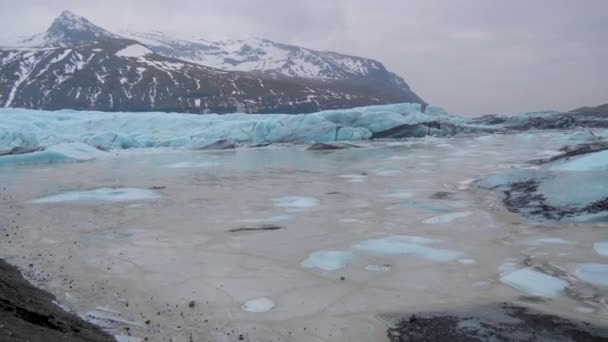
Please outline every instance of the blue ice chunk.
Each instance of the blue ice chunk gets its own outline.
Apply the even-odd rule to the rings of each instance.
[[[56,203],[67,202],[90,201],[121,202],[125,202],[143,200],[151,200],[160,198],[160,196],[157,192],[148,189],[128,188],[101,188],[96,190],[68,192],[44,197],[31,201],[34,203]]]
[[[386,272],[390,270],[392,266],[388,265],[369,265],[365,267],[365,270],[372,272]]]
[[[594,249],[596,252],[598,254],[602,256],[608,256],[608,241],[604,241],[602,242],[598,242],[594,243]]]
[[[413,194],[412,192],[394,192],[396,193],[391,193],[384,196],[386,197],[398,199],[405,199],[410,198],[414,195]]]
[[[526,293],[530,295],[548,298],[554,298],[560,296],[569,284],[567,282],[559,278],[548,275],[531,267],[528,267],[514,271],[505,275],[500,278],[501,282],[518,290]]]
[[[457,251],[430,247],[429,245],[442,242],[422,237],[401,235],[393,235],[385,238],[368,240],[358,243],[352,247],[356,250],[373,254],[390,255],[410,255],[437,262],[447,262],[455,260],[462,256],[463,252]]]
[[[600,140],[599,137],[592,132],[588,130],[584,130],[586,131],[582,131],[569,134],[565,134],[558,138],[558,142],[562,142],[566,143],[573,142],[591,142],[595,141]]]
[[[81,143],[64,143],[60,144],[54,145],[45,150],[31,153],[16,155],[0,156],[0,165],[27,164],[37,164],[61,162],[80,161],[90,160],[106,156],[107,153],[88,145]]]
[[[551,170],[560,171],[608,171],[608,150],[598,152],[589,154],[579,157],[570,159],[566,161],[560,162],[556,162],[552,167],[551,165]]]
[[[352,253],[348,252],[340,251],[318,251],[309,255],[308,258],[301,262],[301,266],[305,268],[318,268],[322,270],[329,271],[333,271],[341,269],[347,266],[351,262],[353,257]]]
[[[267,312],[271,310],[275,307],[275,302],[268,298],[265,297],[249,300],[240,307],[243,311],[255,313],[263,313]]]
[[[581,264],[576,267],[575,275],[581,279],[592,284],[593,285],[604,288],[608,288],[608,264],[598,264],[588,263],[586,264]]]

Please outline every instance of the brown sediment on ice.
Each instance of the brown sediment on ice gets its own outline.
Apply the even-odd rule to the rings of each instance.
[[[115,339],[97,327],[62,309],[54,303],[55,297],[51,294],[35,287],[25,280],[18,269],[0,259],[0,341],[12,342],[23,341],[38,342],[59,341],[76,342],[82,341],[103,342],[115,341]]]

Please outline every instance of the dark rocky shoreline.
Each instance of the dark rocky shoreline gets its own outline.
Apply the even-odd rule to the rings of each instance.
[[[489,341],[572,341],[580,342],[603,341],[608,341],[608,328],[597,327],[585,322],[572,321],[553,315],[536,312],[530,309],[507,303],[486,305],[453,312],[418,313],[405,316],[397,314],[391,315],[385,315],[385,319],[395,322],[394,326],[388,330],[387,334],[390,342],[421,341],[433,342],[438,341],[463,342],[476,341],[480,342]]]
[[[82,341],[103,342],[116,341],[113,337],[104,332],[99,328],[62,309],[54,303],[55,297],[51,294],[35,287],[25,280],[17,268],[0,259],[0,341],[7,342],[19,342],[23,341],[36,342],[50,342],[57,341],[78,342]]]

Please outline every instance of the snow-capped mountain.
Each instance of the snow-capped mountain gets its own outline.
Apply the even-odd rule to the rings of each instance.
[[[256,38],[241,40],[209,41],[202,39],[182,39],[169,36],[161,32],[155,31],[146,33],[128,32],[120,32],[124,36],[142,42],[159,54],[188,61],[199,64],[224,70],[241,71],[259,71],[267,74],[294,77],[336,80],[342,79],[365,78],[383,80],[397,87],[407,87],[404,81],[396,75],[389,72],[380,62],[370,59],[345,55],[333,52],[312,50],[296,46],[273,42],[269,40]]]
[[[268,113],[273,112],[300,113],[365,105],[404,102],[424,103],[400,78],[386,70],[378,61],[326,52],[320,52],[263,40],[218,42],[174,40],[160,34],[142,34],[116,35],[68,11],[64,11],[52,24],[46,32],[21,42],[18,46],[0,48],[0,107],[16,107],[46,109],[82,109],[110,111],[168,111],[201,113],[208,112],[225,113],[229,112]]]

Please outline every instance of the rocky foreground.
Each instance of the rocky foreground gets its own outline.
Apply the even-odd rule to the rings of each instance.
[[[97,327],[84,321],[77,316],[66,312],[54,303],[55,297],[51,294],[35,287],[25,280],[17,269],[0,258],[0,341],[12,342],[23,341],[37,342],[62,341],[72,342],[83,341],[114,341],[113,337],[107,334]]]

